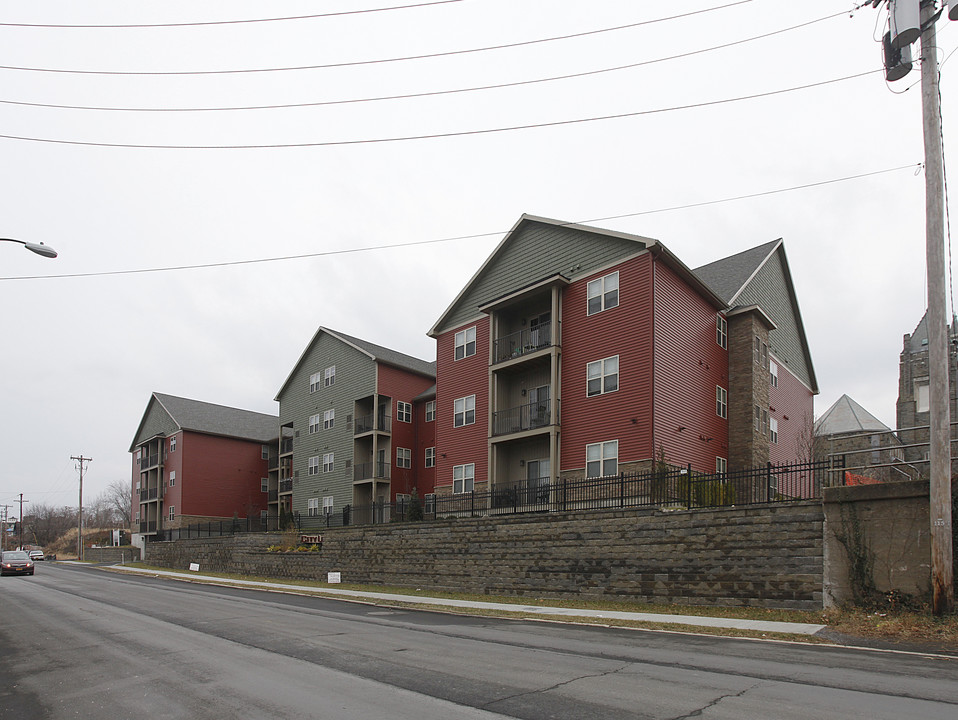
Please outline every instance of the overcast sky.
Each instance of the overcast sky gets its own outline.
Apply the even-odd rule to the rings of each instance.
[[[3,207],[0,236],[47,243],[61,254],[53,261],[0,242],[0,501],[77,505],[78,473],[70,455],[93,457],[83,480],[86,504],[114,480],[131,478],[129,447],[152,391],[276,414],[275,394],[318,326],[327,326],[428,360],[436,355],[427,331],[522,212],[658,238],[691,267],[783,237],[821,390],[818,415],[845,392],[893,428],[902,335],[914,329],[925,309],[924,190],[919,70],[890,86],[883,80],[879,42],[885,12],[838,0],[690,0],[679,4],[638,0],[464,0],[376,12],[355,12],[418,2],[365,0],[131,3],[95,1],[4,4],[0,15],[0,195]],[[957,146],[956,59],[942,64],[945,149]],[[958,46],[958,25],[941,20],[938,39],[942,61]],[[136,272],[213,263],[242,263],[219,267]]]

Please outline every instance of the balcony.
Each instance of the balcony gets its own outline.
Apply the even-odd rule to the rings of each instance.
[[[144,502],[157,499],[159,496],[159,492],[158,488],[140,489],[140,501]]]
[[[279,461],[279,457],[275,455],[270,455],[268,459],[268,470],[272,471],[273,470],[278,470],[280,462]]]
[[[356,418],[354,425],[354,434],[358,435],[371,432],[391,433],[391,417],[381,415],[377,416],[372,414]]]
[[[293,438],[283,438],[280,444],[280,454],[283,455],[288,454],[293,452]]]
[[[528,403],[502,411],[493,412],[493,436],[499,436],[547,427],[553,424],[549,401]]]
[[[273,503],[278,500],[278,494],[277,490],[268,490],[268,502]]]
[[[280,494],[292,492],[292,479],[285,479],[279,481],[279,492]]]
[[[552,322],[546,322],[529,329],[525,329],[500,337],[494,341],[494,350],[493,363],[501,363],[552,346]]]
[[[381,479],[390,480],[390,464],[382,462],[368,462],[354,465],[354,481],[360,481],[374,479]]]
[[[139,522],[139,533],[156,533],[157,529],[157,521],[150,521],[148,522]]]
[[[151,468],[158,466],[167,456],[165,452],[159,453],[141,457],[139,468],[141,472]]]
[[[547,476],[539,478],[528,478],[507,485],[503,487],[498,486],[493,489],[491,503],[493,508],[503,508],[510,507],[514,508],[532,506],[547,505],[550,501],[551,478]]]

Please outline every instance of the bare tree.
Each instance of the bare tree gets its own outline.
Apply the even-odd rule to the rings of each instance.
[[[111,482],[107,487],[97,498],[95,502],[102,503],[109,512],[109,518],[106,525],[122,524],[125,528],[130,524],[132,513],[132,489],[129,482],[117,479]]]

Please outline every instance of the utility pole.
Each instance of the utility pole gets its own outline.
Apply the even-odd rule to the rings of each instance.
[[[86,458],[82,454],[79,456],[71,456],[71,459],[77,461],[79,470],[79,502],[78,525],[77,554],[78,561],[83,561],[83,556],[82,530],[83,528],[83,503],[82,499],[83,495],[82,491],[83,485],[84,462],[92,462],[93,458]]]
[[[19,496],[20,517],[19,526],[19,546],[21,550],[23,547],[23,527],[24,523],[23,506],[23,502],[30,502],[23,500],[23,493],[20,493]]]
[[[943,0],[939,11],[936,0],[887,0],[889,23],[884,45],[886,79],[892,81],[904,77],[911,68],[909,45],[921,37],[921,87],[925,168],[926,251],[929,399],[929,453],[932,608],[935,615],[950,613],[954,607],[951,483],[951,449],[948,330],[946,314],[946,280],[944,246],[944,193],[939,65],[937,55],[936,22],[947,6],[949,19],[958,20],[958,0]],[[886,0],[869,0],[874,8]]]
[[[949,392],[946,304],[946,280],[944,250],[943,168],[938,64],[935,23],[938,17],[934,0],[921,0],[921,78],[926,190],[926,248],[929,345],[928,349],[930,430],[930,504],[933,610],[936,615],[952,612],[954,605],[951,493],[950,404]]]

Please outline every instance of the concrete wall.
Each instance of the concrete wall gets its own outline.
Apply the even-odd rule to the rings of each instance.
[[[135,546],[118,546],[116,547],[84,548],[83,553],[83,557],[84,561],[96,563],[127,563],[140,561],[141,553],[140,548]]]
[[[824,550],[825,560],[824,599],[827,606],[868,600],[882,594],[895,591],[926,600],[930,592],[930,557],[929,485],[927,481],[904,482],[830,488],[824,490],[825,531]]]
[[[333,529],[326,531],[320,553],[268,553],[266,546],[279,543],[279,535],[256,535],[147,544],[147,563],[183,570],[196,561],[202,570],[294,579],[324,579],[329,571],[341,571],[343,582],[533,597],[598,597],[656,602],[816,609],[822,607],[822,512],[820,502],[812,501],[766,506],[668,512],[653,510],[591,512],[502,518],[465,519]]]

